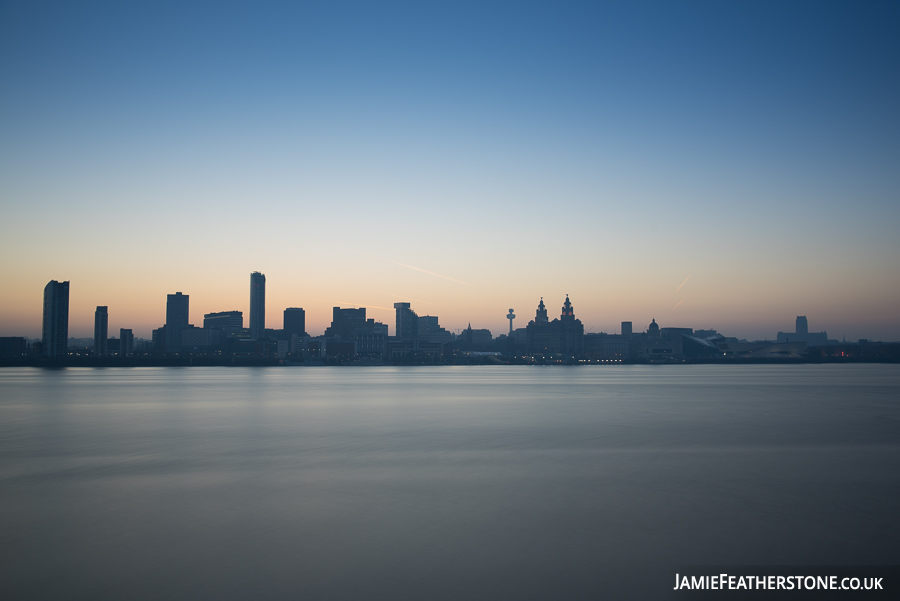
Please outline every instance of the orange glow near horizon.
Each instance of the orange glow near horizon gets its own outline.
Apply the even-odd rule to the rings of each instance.
[[[391,260],[371,259],[299,270],[294,262],[270,262],[269,269],[253,266],[267,275],[266,326],[275,329],[282,327],[282,311],[287,307],[305,308],[308,333],[320,335],[329,324],[333,306],[367,306],[367,315],[394,328],[393,302],[407,300],[420,315],[438,315],[442,326],[454,332],[467,326],[490,329],[496,336],[508,330],[507,311],[512,306],[516,311],[515,327],[525,327],[542,296],[552,317],[558,316],[567,291],[586,332],[618,332],[621,321],[633,321],[635,331],[643,331],[652,318],[665,326],[713,328],[727,335],[754,338],[773,337],[777,331],[792,331],[796,314],[809,314],[811,330],[827,330],[832,337],[877,337],[894,308],[884,300],[896,294],[896,282],[883,282],[883,298],[847,288],[838,299],[824,287],[801,292],[791,288],[785,280],[776,293],[777,280],[769,279],[767,287],[746,272],[740,281],[724,280],[725,273],[700,273],[687,282],[673,273],[644,277],[618,272],[579,278],[561,270],[546,275],[543,282],[529,282],[526,273],[507,273],[491,264],[477,264],[477,269],[455,269],[476,283],[471,285],[440,277],[426,271],[401,268]],[[70,337],[92,337],[95,306],[109,306],[109,336],[118,336],[119,327],[132,328],[136,337],[149,338],[151,330],[165,323],[166,295],[178,291],[190,296],[190,320],[199,327],[206,312],[243,310],[245,328],[249,320],[249,269],[210,269],[195,275],[185,268],[180,271],[147,273],[142,277],[105,277],[90,267],[83,267],[52,275],[55,280],[70,280]],[[0,292],[2,335],[40,337],[43,287],[48,279],[22,273],[18,285]],[[396,293],[409,290],[407,298]]]

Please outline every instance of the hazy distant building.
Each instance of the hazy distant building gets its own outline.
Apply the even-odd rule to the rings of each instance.
[[[283,331],[288,339],[295,335],[302,337],[305,333],[305,310],[302,308],[285,308],[283,315]]]
[[[829,344],[827,332],[810,333],[808,329],[808,322],[806,316],[797,316],[795,324],[795,333],[777,332],[777,342],[782,343],[804,342],[811,346]]]
[[[132,329],[125,329],[120,329],[119,344],[119,356],[131,356],[134,352],[134,338]]]
[[[241,311],[224,311],[204,314],[203,329],[239,329],[243,328],[243,316]]]
[[[45,286],[44,295],[42,333],[42,353],[48,357],[65,357],[67,353],[69,296],[69,281],[61,282],[52,280]]]
[[[622,321],[621,324],[621,334],[626,340],[631,340],[632,336],[632,321]]]
[[[105,357],[108,353],[107,349],[108,345],[108,306],[97,306],[95,311],[94,332],[94,357]]]
[[[249,326],[251,337],[257,339],[264,335],[265,325],[265,286],[266,280],[265,275],[259,272],[252,272],[250,279],[250,309]]]

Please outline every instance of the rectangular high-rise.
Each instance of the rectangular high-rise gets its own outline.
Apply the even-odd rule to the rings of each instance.
[[[258,339],[262,337],[265,333],[265,275],[259,272],[252,272],[250,280],[250,309],[249,326],[251,338]]]
[[[188,327],[189,319],[189,295],[184,295],[180,292],[167,295],[166,316],[166,327],[170,329],[182,329]]]
[[[292,335],[303,336],[305,333],[305,312],[303,308],[285,308],[283,315],[283,329],[288,338]]]
[[[418,316],[411,308],[410,303],[402,302],[395,302],[394,305],[396,318],[395,335],[398,339],[402,339],[418,341]]]
[[[129,356],[133,355],[134,349],[134,338],[132,329],[128,329],[120,328],[119,356]]]
[[[45,356],[58,358],[65,357],[67,353],[68,323],[69,293],[69,281],[61,282],[52,280],[45,286],[44,295],[42,333],[42,351]]]
[[[108,324],[108,306],[97,306],[95,311],[94,334],[94,357],[103,357],[107,356]]]

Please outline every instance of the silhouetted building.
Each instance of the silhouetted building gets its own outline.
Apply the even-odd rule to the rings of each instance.
[[[395,337],[399,339],[408,340],[418,340],[418,315],[410,308],[410,303],[401,302],[394,303],[396,322]]]
[[[574,315],[574,310],[567,294],[559,320],[552,320],[551,325],[556,353],[571,356],[579,356],[583,354],[583,341],[584,329],[583,325]]]
[[[159,333],[154,330],[154,346],[160,349],[173,350],[181,345],[182,330],[189,327],[189,296],[176,291],[176,294],[167,294],[166,317],[166,323]]]
[[[724,338],[706,341],[716,345],[716,356],[728,359],[746,359],[750,358],[775,359],[799,359],[807,354],[807,346],[805,342],[778,343],[771,341],[739,342],[733,339]]]
[[[344,341],[338,338],[327,341],[325,352],[325,356],[330,359],[340,361],[352,360],[357,354],[357,346],[355,341]]]
[[[95,311],[94,332],[94,357],[103,357],[107,356],[108,322],[108,306],[97,306]]]
[[[193,349],[200,350],[205,352],[210,347],[216,346],[221,344],[223,339],[223,330],[216,328],[199,328],[192,326],[180,330],[180,338],[177,342],[176,345],[188,350]]]
[[[492,334],[489,329],[472,329],[470,322],[467,328],[460,333],[455,342],[455,347],[463,351],[468,351],[487,352],[492,351],[492,343],[493,339]]]
[[[364,325],[355,329],[354,333],[357,354],[368,356],[383,356],[388,336],[388,326],[369,317]]]
[[[158,352],[165,350],[166,346],[166,328],[164,326],[151,331],[151,348]]]
[[[184,295],[180,292],[167,295],[166,317],[165,327],[173,329],[178,329],[187,327],[189,322],[189,295]]]
[[[575,357],[583,355],[583,344],[584,328],[582,323],[574,317],[574,310],[567,294],[559,319],[548,322],[547,311],[542,298],[537,309],[535,319],[530,322],[526,328],[526,334],[528,351],[535,354],[558,354]]]
[[[451,342],[453,337],[451,333],[439,325],[437,316],[417,316],[418,328],[417,332],[419,340],[444,344]]]
[[[808,322],[806,316],[797,316],[795,328],[795,333],[790,333],[778,332],[776,340],[780,343],[797,342],[804,342],[811,346],[828,344],[831,342],[837,343],[837,341],[828,341],[827,332],[811,333],[808,330]]]
[[[241,311],[224,311],[204,314],[203,329],[239,329],[243,328],[243,316]]]
[[[527,352],[527,327],[519,327],[521,328],[516,328],[510,336],[514,345],[514,354],[523,354]]]
[[[622,321],[621,324],[621,335],[625,337],[627,340],[631,340],[632,336],[632,321]]]
[[[134,338],[132,329],[125,329],[120,329],[119,344],[119,356],[130,356],[134,354]]]
[[[629,354],[630,339],[623,335],[600,333],[595,334],[584,334],[583,339],[583,350],[584,356],[591,359],[595,359],[613,361],[620,361],[628,358]]]
[[[27,349],[27,340],[23,337],[0,337],[0,357],[11,358],[25,356]]]
[[[542,354],[550,352],[551,342],[551,335],[547,310],[541,296],[534,319],[527,324],[526,329],[526,341],[527,351],[531,353]]]
[[[61,282],[52,280],[45,286],[44,295],[42,333],[42,346],[43,354],[48,357],[65,357],[67,353],[69,296],[69,281]]]
[[[692,335],[701,339],[706,339],[722,337],[715,329],[708,329],[704,330],[695,330]]]
[[[651,323],[648,327],[647,332],[647,337],[652,340],[659,339],[660,333],[659,325],[655,322],[655,318],[653,318]]]
[[[250,309],[249,326],[251,337],[257,339],[264,335],[265,325],[265,286],[266,280],[265,275],[259,272],[252,272],[250,282]]]
[[[290,341],[290,354],[296,357],[302,357],[306,355],[311,337],[304,333],[305,334],[291,334]]]
[[[292,335],[303,336],[305,333],[305,312],[303,308],[285,308],[283,315],[283,330],[289,340]]]
[[[366,308],[347,308],[333,307],[333,319],[330,326],[326,330],[324,334],[327,338],[332,338],[344,341],[353,341],[355,337],[354,332],[358,328],[366,325]]]
[[[410,339],[399,339],[395,337],[386,342],[386,349],[384,355],[385,360],[392,363],[407,364],[433,364],[438,363],[448,346],[440,343],[432,343]]]
[[[694,333],[692,328],[670,327],[666,327],[664,328],[660,328],[659,333],[659,337],[663,340],[673,340],[681,336],[692,336]]]
[[[339,359],[348,359],[357,355],[374,356],[380,357],[384,354],[386,340],[388,336],[388,326],[371,318],[366,319],[366,308],[346,308],[334,307],[332,324],[325,330],[324,337],[327,342],[327,349],[326,356]]]

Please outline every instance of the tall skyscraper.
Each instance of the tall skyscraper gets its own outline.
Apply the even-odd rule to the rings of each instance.
[[[305,332],[305,312],[303,308],[285,308],[283,315],[283,330],[288,337],[295,335],[302,336]]]
[[[184,295],[180,292],[167,295],[166,317],[166,328],[179,330],[188,327],[189,319],[189,295]]]
[[[632,337],[632,321],[622,321],[621,324],[621,334],[629,341]]]
[[[108,324],[108,306],[97,306],[95,311],[94,334],[94,357],[103,357],[107,356]]]
[[[265,275],[259,272],[252,272],[250,280],[250,309],[249,326],[251,338],[257,339],[263,337],[265,330]]]
[[[69,281],[61,282],[52,280],[45,286],[44,293],[42,336],[43,355],[50,357],[65,357],[67,353],[68,323],[69,289]]]
[[[125,329],[120,329],[119,356],[129,356],[133,355],[134,349],[134,338],[132,329]]]
[[[796,318],[795,333],[799,335],[806,336],[808,333],[808,321],[806,316],[797,316]]]

